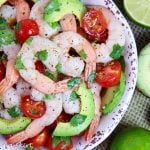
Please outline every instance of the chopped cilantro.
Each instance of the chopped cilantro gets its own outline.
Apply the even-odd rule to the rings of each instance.
[[[47,50],[43,50],[38,52],[35,54],[36,57],[42,61],[45,61],[47,59],[48,55],[48,54]]]
[[[24,42],[28,45],[30,45],[33,39],[31,36],[30,38],[29,38]]]
[[[51,95],[45,94],[43,98],[43,100],[51,100],[55,99],[56,96],[55,95]]]
[[[54,23],[49,23],[49,26],[54,29],[59,26],[59,23],[57,22],[52,22]]]
[[[68,84],[68,87],[71,88],[72,88],[76,85],[80,83],[80,78],[76,77],[71,79],[70,79],[67,84]]]
[[[47,71],[46,70],[45,75],[52,80],[56,79],[55,78],[55,76],[51,73]]]
[[[20,110],[17,106],[13,106],[13,107],[8,109],[7,111],[11,117],[18,117],[20,114]]]
[[[61,71],[62,65],[59,63],[55,66],[56,70],[56,71],[60,73]]]
[[[82,59],[86,59],[87,58],[87,54],[83,51],[85,50],[81,50],[80,52],[79,50],[79,55]]]
[[[77,99],[78,97],[77,93],[74,91],[73,90],[70,96],[70,101],[73,101]]]
[[[21,56],[17,56],[16,61],[15,67],[17,70],[21,70],[25,69],[25,67],[21,59]]]
[[[95,71],[92,71],[89,76],[88,79],[89,82],[93,83],[95,80],[95,75],[96,75]]]
[[[112,57],[114,59],[119,59],[121,56],[123,49],[124,51],[124,46],[120,46],[119,44],[114,44],[113,46],[113,50],[110,55],[110,57]]]
[[[74,115],[71,119],[70,122],[72,126],[77,126],[81,124],[86,120],[87,116],[79,114]]]

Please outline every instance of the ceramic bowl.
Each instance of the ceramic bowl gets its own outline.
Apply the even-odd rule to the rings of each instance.
[[[73,150],[91,150],[95,147],[97,146],[105,140],[112,132],[116,127],[125,113],[128,107],[132,97],[135,88],[137,76],[137,51],[135,42],[134,37],[130,28],[129,25],[124,17],[114,3],[110,0],[82,0],[83,3],[87,5],[102,5],[111,10],[112,12],[121,23],[124,29],[126,37],[126,42],[125,46],[124,55],[126,66],[125,75],[126,73],[126,88],[119,104],[115,109],[115,110],[106,116],[102,116],[99,127],[98,128],[93,137],[90,141],[86,142],[83,137],[74,140],[73,145],[74,143],[74,147]],[[13,145],[12,148],[6,146],[6,142],[4,138],[0,137],[0,149],[5,150],[5,149],[10,150],[23,150],[24,148],[20,146],[21,145],[14,147]]]

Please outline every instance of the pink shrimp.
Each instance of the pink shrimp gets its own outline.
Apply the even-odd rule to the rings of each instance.
[[[81,58],[86,62],[85,73],[85,80],[88,81],[88,78],[92,72],[95,72],[96,68],[96,55],[94,50],[91,44],[84,38],[80,35],[74,32],[70,31],[66,32],[61,33],[53,38],[53,40],[57,45],[63,49],[63,54],[67,54],[69,51],[71,47],[75,49],[78,54],[79,52],[79,56],[82,52],[84,56]],[[89,84],[90,86],[90,83]]]
[[[94,95],[95,109],[95,115],[93,119],[87,132],[86,133],[86,137],[85,137],[87,141],[91,139],[94,133],[98,127],[100,122],[100,118],[101,114],[100,109],[101,103],[101,99],[99,95],[100,95],[100,92],[101,88],[98,84],[94,83],[96,84],[93,84],[92,89],[91,89]]]
[[[41,132],[45,127],[50,125],[51,124],[55,121],[62,111],[62,96],[61,94],[57,94],[55,99],[54,100],[50,100],[49,102],[49,100],[45,102],[46,104],[46,113],[40,118],[33,120],[31,123],[25,130],[18,133],[14,135],[8,139],[7,138],[7,143],[9,144],[13,144],[22,142],[28,139],[29,138],[31,138],[35,136]]]
[[[15,59],[11,59],[9,60],[8,60],[6,72],[6,76],[0,83],[0,95],[1,95],[7,90],[11,87],[13,87],[11,86],[17,82],[19,78],[19,74],[16,70],[14,66],[15,64]]]
[[[18,22],[25,19],[28,19],[30,15],[30,8],[28,3],[24,0],[8,0],[9,3],[16,6],[17,12],[17,20]]]
[[[62,29],[62,31],[66,32],[64,31],[70,31],[77,32],[77,26],[75,16],[72,14],[67,14],[69,15],[65,15],[61,21],[60,20],[60,24]]]

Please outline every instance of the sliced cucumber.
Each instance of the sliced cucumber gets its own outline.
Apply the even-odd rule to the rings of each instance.
[[[140,53],[138,63],[138,75],[137,86],[140,91],[147,96],[150,97],[150,43],[144,47]]]

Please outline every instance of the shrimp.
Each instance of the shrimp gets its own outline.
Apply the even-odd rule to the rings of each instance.
[[[53,29],[47,22],[43,20],[43,17],[44,7],[51,1],[47,0],[39,0],[39,1],[35,3],[31,10],[30,17],[30,18],[35,20],[37,23],[39,27],[39,33],[42,37],[49,38],[52,36],[57,34],[60,30],[60,26],[57,27]]]
[[[67,82],[70,80],[68,79],[62,81],[56,82],[55,82],[42,74],[35,69],[35,62],[37,59],[36,54],[44,50],[44,52],[46,55],[46,59],[42,61],[51,72],[53,68],[54,70],[52,71],[56,71],[56,66],[58,63],[60,52],[61,54],[61,49],[53,42],[47,39],[43,38],[39,36],[34,36],[33,38],[32,36],[32,41],[29,46],[27,43],[24,43],[22,47],[22,48],[18,54],[18,57],[20,57],[23,65],[24,65],[25,69],[19,70],[19,72],[23,79],[31,84],[33,88],[34,88],[43,93],[48,94],[53,94],[63,92],[67,90],[68,89]],[[51,52],[55,52],[52,56],[52,53]]]
[[[60,72],[66,75],[73,77],[80,77],[83,71],[85,66],[84,61],[79,57],[75,57],[67,55],[69,54],[65,54],[60,56],[60,60],[59,61],[62,67],[61,66]]]
[[[113,47],[115,44],[119,44],[120,46],[124,46],[125,44],[125,34],[123,29],[120,23],[110,11],[104,7],[100,6],[90,6],[88,7],[94,8],[100,11],[102,11],[102,12],[106,19],[108,27],[108,38],[105,43],[99,44],[94,44],[93,46],[95,50],[96,54],[96,62],[99,63],[106,63],[112,60],[112,58],[110,56],[111,51],[112,53]]]
[[[69,14],[65,15],[61,21],[60,20],[60,24],[62,29],[62,31],[66,32],[64,31],[70,31],[77,32],[77,26],[75,16],[72,14]]]
[[[100,95],[101,87],[96,83],[94,83],[91,89],[92,92],[94,96],[95,108],[95,115],[86,134],[86,139],[87,141],[91,139],[96,129],[98,128],[100,120],[101,112],[100,113],[101,104],[101,100]]]
[[[24,0],[16,0],[15,3],[15,4],[17,11],[17,22],[22,21],[20,20],[28,19],[30,15],[30,7],[28,3]]]
[[[19,74],[16,70],[14,66],[15,64],[15,59],[11,59],[9,60],[8,60],[7,64],[6,75],[4,79],[0,82],[0,95],[1,95],[6,91],[13,85],[17,82],[19,78]]]
[[[23,79],[20,78],[16,85],[16,89],[17,93],[21,96],[28,95],[30,95],[31,91],[31,85],[23,80]]]
[[[17,93],[16,89],[12,88],[9,88],[3,95],[2,100],[3,98],[2,102],[4,103],[4,107],[7,108],[12,108],[14,106],[19,106],[21,98],[19,94]]]
[[[63,54],[68,53],[71,47],[74,48],[79,55],[82,54],[79,52],[82,52],[84,54],[83,59],[86,63],[85,70],[85,80],[88,81],[88,78],[92,71],[95,71],[96,67],[96,57],[95,52],[91,44],[84,38],[80,35],[74,32],[70,31],[66,32],[61,33],[53,38],[53,40],[57,45],[63,49]]]
[[[17,70],[15,68],[15,59],[17,54],[20,49],[20,45],[13,43],[9,44],[11,45],[2,45],[2,48],[1,46],[0,51],[5,51],[3,52],[7,55],[8,59],[7,65],[6,68],[6,73],[5,77],[0,83],[0,95],[1,95],[16,83],[17,83],[17,82],[19,78],[19,74]]]
[[[16,7],[8,5],[2,5],[0,8],[0,16],[4,18],[8,23],[8,24],[12,25],[15,21],[16,22],[17,13],[16,8]]]
[[[41,118],[33,120],[31,123],[25,130],[14,135],[7,140],[7,143],[10,144],[19,143],[24,141],[35,136],[41,132],[46,126],[48,126],[54,122],[61,113],[62,111],[62,98],[61,94],[57,94],[55,98],[55,99],[48,101],[50,100],[45,101],[46,105],[46,112]]]
[[[81,112],[80,111],[80,100],[77,98],[72,101],[71,99],[70,101],[71,96],[70,98],[72,91],[73,93],[73,90],[69,90],[67,91],[62,94],[63,96],[62,95],[63,99],[63,105],[64,111],[68,114],[73,114]]]

